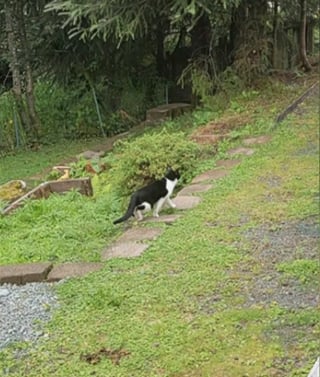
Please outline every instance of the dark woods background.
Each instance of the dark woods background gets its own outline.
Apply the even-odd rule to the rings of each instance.
[[[319,11],[318,0],[201,0],[145,0],[89,1],[0,0],[0,150],[4,153],[21,146],[29,146],[36,142],[47,143],[56,142],[62,138],[76,138],[115,134],[124,131],[143,118],[146,109],[159,104],[175,101],[183,101],[210,107],[210,97],[219,92],[230,93],[254,85],[257,80],[285,70],[309,72],[316,61],[314,57],[319,46]]]

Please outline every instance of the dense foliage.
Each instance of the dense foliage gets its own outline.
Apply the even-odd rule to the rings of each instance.
[[[143,118],[147,108],[169,101],[183,101],[210,104],[210,97],[219,90],[223,90],[225,81],[240,82],[244,85],[251,85],[258,76],[269,74],[274,70],[301,67],[306,71],[311,69],[309,58],[318,46],[318,36],[317,25],[319,9],[316,0],[272,0],[222,0],[208,1],[188,0],[152,1],[141,0],[93,1],[79,2],[72,0],[0,1],[0,90],[1,96],[0,145],[3,152],[21,146],[46,141],[52,142],[62,138],[76,138],[97,135],[105,136],[125,130]]]
[[[106,162],[111,165],[111,169],[108,178],[121,194],[127,194],[155,179],[162,178],[168,167],[181,171],[182,175],[181,182],[185,181],[192,173],[192,169],[195,165],[197,156],[199,158],[199,148],[197,144],[187,139],[185,135],[181,132],[168,132],[164,128],[162,131],[144,135],[134,140],[123,141],[119,141],[114,152],[111,156],[106,158]]]

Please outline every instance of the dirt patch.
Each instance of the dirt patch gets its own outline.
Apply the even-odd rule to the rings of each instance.
[[[126,351],[127,350],[120,349],[112,350],[104,348],[101,348],[100,350],[94,353],[88,354],[84,354],[80,356],[80,360],[85,361],[90,364],[94,365],[98,363],[103,359],[101,358],[109,358],[114,365],[119,365],[120,363],[121,358],[130,355],[130,352]]]
[[[229,271],[227,280],[212,294],[195,298],[202,313],[212,315],[223,298],[222,292],[233,292],[235,287],[237,294],[237,302],[233,304],[242,308],[248,308],[256,306],[268,307],[276,303],[281,308],[292,310],[311,308],[317,308],[320,304],[320,294],[317,282],[302,283],[297,279],[289,277],[277,269],[278,263],[289,262],[301,259],[318,261],[319,233],[319,225],[316,217],[312,216],[298,221],[289,221],[270,226],[264,225],[250,229],[243,234],[243,241],[236,245],[239,250],[248,248],[247,242],[249,241],[249,257],[245,262],[239,263],[237,268]],[[215,227],[218,224],[210,224]]]
[[[247,116],[236,116],[226,118],[222,121],[211,122],[206,125],[195,130],[195,132],[191,135],[191,139],[195,141],[200,144],[214,144],[228,137],[230,132],[235,129],[243,126],[247,124],[251,119]]]
[[[254,256],[263,263],[268,265],[286,261],[291,261],[300,258],[317,259],[318,255],[319,237],[319,224],[316,216],[310,216],[310,217],[296,221],[292,221],[284,222],[270,226],[265,225],[248,230],[244,233],[245,238],[251,242],[252,248],[254,251]]]
[[[294,156],[305,156],[318,155],[319,153],[319,144],[314,142],[309,141],[305,148],[299,149],[299,150],[295,152]]]
[[[313,284],[303,284],[297,279],[287,277],[276,269],[279,263],[290,262],[301,259],[314,260],[318,260],[319,232],[319,225],[316,217],[312,216],[298,221],[289,221],[274,225],[270,227],[264,225],[246,231],[244,235],[245,239],[250,242],[251,250],[250,254],[257,263],[255,267],[260,271],[253,273],[249,266],[243,266],[240,273],[241,278],[240,281],[245,298],[244,306],[259,305],[268,305],[275,302],[281,307],[290,309],[305,308],[312,308],[317,307],[320,303],[320,297],[317,287]]]
[[[273,175],[266,175],[268,176],[260,177],[259,181],[266,185],[269,188],[276,188],[281,186],[283,180],[282,177]]]

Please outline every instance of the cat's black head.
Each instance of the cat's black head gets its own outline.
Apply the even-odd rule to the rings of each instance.
[[[180,174],[178,170],[173,170],[170,166],[167,170],[165,177],[171,180],[179,179],[180,178]]]

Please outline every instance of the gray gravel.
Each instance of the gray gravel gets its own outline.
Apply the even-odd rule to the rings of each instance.
[[[43,324],[51,318],[54,309],[58,307],[58,301],[54,291],[54,284],[42,283],[31,283],[21,286],[6,284],[0,286],[0,350],[15,342],[25,341],[32,342],[36,341],[40,337],[46,335],[43,329]]]
[[[319,256],[318,252],[319,244],[319,231],[318,216],[309,216],[308,218],[292,221],[285,221],[281,223],[275,223],[271,226],[263,225],[251,229],[245,232],[244,237],[251,242],[252,255],[259,264],[261,268],[259,276],[255,276],[242,286],[246,292],[247,300],[245,306],[250,306],[253,304],[269,304],[276,301],[281,307],[290,309],[309,308],[316,308],[320,303],[320,296],[317,284],[301,284],[298,279],[290,278],[286,278],[283,273],[277,271],[277,265],[283,262],[291,262],[295,260],[304,259],[317,261]],[[248,272],[244,271],[245,275],[250,275]],[[243,283],[245,282],[245,276],[243,276]]]

